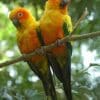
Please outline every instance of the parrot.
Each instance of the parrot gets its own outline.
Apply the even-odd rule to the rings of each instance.
[[[65,43],[61,44],[60,45],[59,39],[61,39],[70,34],[73,30],[73,28],[71,18],[68,12],[68,6],[70,2],[70,0],[47,0],[45,6],[44,12],[40,19],[40,27],[41,33],[44,43],[44,45],[50,45],[52,43],[57,42],[58,47],[53,48],[53,49],[48,51],[47,54],[47,58],[49,59],[49,63],[53,70],[53,71],[62,84],[66,97],[67,100],[72,100],[71,83],[71,62],[72,50],[72,46],[70,42],[69,41]]]
[[[32,15],[30,11],[23,7],[17,7],[15,8],[10,12],[9,17],[12,22],[16,28],[17,32],[16,37],[18,47],[22,55],[31,53],[35,50],[41,47],[41,45],[40,41],[38,37],[39,32],[38,29],[39,25],[39,21],[36,21],[35,17],[33,16]],[[39,77],[42,82],[46,96],[47,100],[57,100],[56,93],[53,81],[52,76],[48,62],[48,59],[44,56],[41,54],[39,55],[31,56],[33,57],[29,58],[25,59],[25,60],[34,73]]]

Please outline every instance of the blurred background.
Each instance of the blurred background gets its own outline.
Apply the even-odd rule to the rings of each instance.
[[[76,40],[73,44],[72,67],[72,84],[73,100],[84,100],[100,100],[100,37],[96,37],[93,39],[88,39],[77,41]],[[0,100],[44,100],[45,97],[41,82],[37,76],[33,73],[25,62],[21,62],[2,68],[0,68]],[[0,63],[1,63],[7,60],[13,59],[20,56],[21,55],[17,47],[16,42],[16,30],[15,28],[9,19],[8,15],[9,15],[10,10],[11,10],[17,6],[23,6],[30,10],[36,18],[37,20],[41,17],[44,10],[44,8],[45,0],[0,0]],[[72,0],[72,1],[69,8],[69,12],[72,18],[73,24],[74,25],[82,14],[86,6],[89,12],[89,13],[87,17],[81,21],[80,25],[76,28],[75,34],[81,35],[90,32],[100,31],[100,0]],[[59,98],[59,100],[64,100],[64,94],[62,90],[62,86],[60,82],[58,81],[54,75],[53,74],[54,77],[57,94]]]

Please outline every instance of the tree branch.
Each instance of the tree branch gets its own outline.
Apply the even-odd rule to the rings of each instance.
[[[52,49],[53,48],[57,47],[57,42],[56,42],[54,43],[53,43],[47,46],[44,46],[39,49],[37,49],[33,52],[32,53],[23,55],[15,59],[11,60],[1,63],[0,64],[0,68],[13,64],[18,62],[23,61],[28,58],[33,57],[31,56],[42,54],[42,50],[44,49],[44,51],[47,51]],[[77,35],[67,36],[60,40],[59,39],[60,44],[62,44],[66,42],[67,41],[72,41],[81,40],[85,39],[92,38],[100,36],[100,31],[96,31],[98,32],[87,33],[82,35]]]
[[[90,63],[90,66],[100,66],[100,64],[94,63]]]
[[[84,73],[85,72],[89,69],[94,66],[100,66],[100,64],[94,63],[90,63],[90,65],[86,68],[81,71],[80,72],[80,73]]]

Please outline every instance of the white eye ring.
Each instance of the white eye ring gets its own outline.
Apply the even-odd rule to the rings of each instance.
[[[23,13],[19,12],[18,15],[18,17],[22,17],[23,15]]]

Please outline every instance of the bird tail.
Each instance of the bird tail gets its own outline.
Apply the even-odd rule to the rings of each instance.
[[[67,100],[72,100],[72,93],[71,89],[72,91],[71,86],[71,77],[69,77],[67,75],[71,75],[70,74],[71,73],[67,72],[68,74],[66,75],[67,77],[62,77],[64,78],[63,82],[63,86],[64,90]],[[68,68],[69,68],[69,67],[68,66]]]
[[[45,100],[57,100],[56,92],[55,89],[52,77],[51,72],[49,67],[47,71],[44,75],[38,68],[37,70],[37,67],[34,63],[34,65],[30,62],[28,62],[28,63],[30,67],[35,73],[37,76],[38,74],[38,76],[42,82],[46,96],[47,99]]]
[[[44,78],[43,85],[45,90],[45,93],[47,97],[47,100],[57,100],[56,90],[55,90],[54,83],[53,83],[53,79],[52,79],[51,71],[49,71],[49,75],[48,75],[49,77],[48,77],[48,80],[46,80]],[[49,69],[50,70],[50,69]]]
[[[64,90],[67,100],[72,100],[72,94],[70,90],[71,90],[70,85],[68,88],[66,84],[63,84]]]
[[[72,47],[70,42],[66,42],[67,52],[68,52],[66,58],[66,66],[63,70],[62,73],[63,71],[63,86],[64,90],[67,100],[72,100],[72,93],[71,89],[72,91],[71,86],[71,59],[72,51]]]

